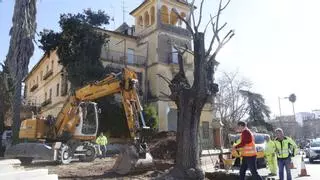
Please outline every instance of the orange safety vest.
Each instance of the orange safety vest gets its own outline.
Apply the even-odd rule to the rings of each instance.
[[[250,133],[252,138],[250,139],[252,139],[250,143],[246,144],[245,145],[245,146],[241,148],[241,156],[245,157],[249,157],[256,156],[257,154],[257,153],[255,145],[254,137],[251,131],[247,128],[245,129],[248,130]],[[241,135],[240,137],[240,143],[241,141]]]

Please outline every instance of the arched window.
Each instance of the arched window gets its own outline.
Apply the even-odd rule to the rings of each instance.
[[[141,29],[143,26],[143,19],[141,15],[138,19],[138,25]]]
[[[151,20],[151,24],[152,26],[155,22],[155,8],[153,7],[151,7],[150,12]]]
[[[147,10],[144,15],[144,26],[147,27],[150,25],[149,22],[149,17],[150,19],[149,14]]]
[[[163,5],[161,8],[160,13],[161,11],[161,22],[165,24],[169,24],[169,15],[167,6]]]
[[[178,21],[178,17],[176,13],[178,11],[176,9],[172,9],[170,15],[170,24],[172,25],[176,25],[176,24]]]

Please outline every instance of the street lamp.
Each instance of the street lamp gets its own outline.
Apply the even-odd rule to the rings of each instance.
[[[281,109],[281,101],[279,100],[283,99],[287,99],[290,97],[278,97],[279,108],[280,118],[282,116]]]
[[[295,122],[296,121],[295,112],[294,104],[296,100],[296,96],[294,93],[292,94],[288,97],[290,102],[292,103],[293,112],[294,118]]]
[[[294,120],[296,121],[295,112],[294,104],[296,100],[296,95],[293,93],[291,94],[287,97],[278,97],[279,107],[280,118],[279,116],[280,125],[282,126],[281,117],[282,116],[281,111],[281,101],[279,100],[284,99],[290,99],[288,100],[292,103],[293,113]]]

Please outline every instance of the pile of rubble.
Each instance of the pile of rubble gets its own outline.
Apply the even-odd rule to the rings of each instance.
[[[153,158],[158,159],[166,160],[170,160],[175,159],[176,155],[176,149],[177,151],[176,142],[176,132],[172,131],[165,131],[157,133],[153,136],[151,142],[149,142],[149,146],[151,154],[152,154]]]

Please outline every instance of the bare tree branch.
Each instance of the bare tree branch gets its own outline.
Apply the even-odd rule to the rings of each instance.
[[[213,22],[212,25],[214,36],[211,41],[210,44],[208,51],[206,53],[205,57],[208,57],[209,56],[212,49],[212,47],[215,41],[215,39],[217,39],[220,45],[220,39],[218,34],[227,24],[228,23],[224,23],[224,25],[223,25],[218,29],[216,31],[215,26],[215,25]]]
[[[231,1],[232,0],[228,0],[228,1],[222,9],[221,7],[221,11],[222,11],[228,6]]]
[[[219,44],[215,51],[211,56],[208,61],[208,64],[213,63],[211,62],[215,61],[215,58],[217,54],[225,44],[227,44],[234,35],[235,35],[234,30],[230,30],[225,37],[224,37],[222,42],[220,43]]]
[[[194,55],[194,52],[188,48],[187,44],[186,43],[184,47],[180,47],[175,44],[173,44],[173,46],[177,51],[179,53],[183,55],[185,52],[189,53],[193,55]]]
[[[228,23],[224,23],[220,28],[219,25],[219,21],[221,12],[227,7],[231,0],[227,0],[229,1],[223,6],[222,5],[222,1],[224,0],[220,0],[219,5],[219,7],[217,15],[213,17],[210,14],[210,20],[206,26],[204,32],[206,32],[208,25],[211,23],[214,36],[211,41],[209,47],[208,51],[207,51],[205,56],[206,58],[209,57],[210,54],[215,40],[217,40],[219,44],[215,52],[216,52],[215,55],[222,47],[222,46],[227,43],[230,39],[228,40],[222,45],[220,45],[221,43],[219,35],[219,33],[227,24]],[[213,21],[214,17],[216,17],[216,21],[214,23]],[[229,36],[230,31],[226,36]]]
[[[199,15],[200,13],[198,23],[196,27],[198,29],[201,23],[202,17],[202,11],[204,0],[202,0],[201,2],[200,9]]]
[[[194,9],[194,4],[195,0],[193,0],[191,4],[191,13],[190,11],[191,14],[193,23],[194,29],[195,32],[199,32],[198,31],[195,20]]]
[[[222,46],[223,46],[229,42],[231,38],[235,35],[234,30],[230,30],[224,38],[222,42]]]
[[[171,85],[171,80],[168,78],[160,74],[156,74],[165,81],[170,85]]]
[[[210,14],[210,19],[206,25],[204,30],[204,34],[205,34],[207,29],[209,25],[209,24],[213,22],[213,19],[217,17],[217,15],[213,16],[213,18]]]

